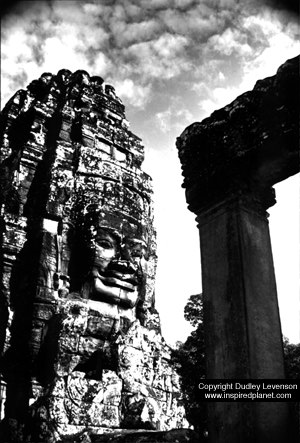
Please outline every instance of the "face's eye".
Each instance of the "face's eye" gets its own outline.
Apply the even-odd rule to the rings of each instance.
[[[132,255],[132,257],[142,257],[143,253],[144,252],[140,249],[133,249],[131,253]]]
[[[97,241],[98,245],[104,249],[112,249],[114,247],[112,243],[110,241],[103,239],[101,239]]]

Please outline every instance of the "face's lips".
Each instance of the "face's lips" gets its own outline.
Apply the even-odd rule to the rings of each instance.
[[[112,260],[110,263],[107,271],[110,272],[118,272],[128,274],[134,274],[137,270],[137,268],[136,264],[131,262],[127,260]]]
[[[130,292],[135,291],[136,289],[137,283],[135,282],[125,281],[121,279],[113,277],[104,277],[104,278],[99,276],[98,278],[100,278],[102,282],[108,286],[113,287],[117,287],[125,289]]]
[[[109,286],[105,280],[104,282],[98,273],[98,276],[94,276],[92,283],[90,296],[91,294],[91,298],[95,300],[102,301],[112,304],[116,304],[121,306],[126,309],[131,309],[136,305],[138,298],[138,294],[136,289],[133,285],[127,284],[114,278],[114,285]],[[121,286],[117,285],[119,282]]]
[[[92,279],[99,279],[106,285],[110,287],[116,287],[123,288],[129,291],[135,291],[137,286],[138,281],[137,281],[136,277],[132,274],[113,272],[108,272],[102,273],[98,268],[94,268],[91,272]]]

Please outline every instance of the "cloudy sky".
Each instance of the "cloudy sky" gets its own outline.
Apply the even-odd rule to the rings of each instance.
[[[113,85],[126,106],[126,113],[133,131],[143,139],[146,149],[144,168],[154,179],[159,263],[156,294],[157,306],[161,314],[164,335],[170,343],[184,338],[190,328],[183,318],[183,309],[189,295],[201,291],[201,280],[199,242],[194,217],[186,208],[179,163],[175,146],[176,138],[188,124],[206,118],[212,111],[229,103],[238,95],[253,88],[256,80],[275,74],[277,69],[286,59],[296,56],[299,52],[299,28],[296,1],[264,0],[95,0],[77,1],[69,0],[25,1],[2,3],[1,50],[1,108],[16,90],[24,87],[44,72],[56,72],[62,68],[87,70],[91,75],[99,75]],[[271,211],[271,230],[283,332],[292,342],[300,341],[299,320],[299,178],[295,177],[276,186],[278,204]]]

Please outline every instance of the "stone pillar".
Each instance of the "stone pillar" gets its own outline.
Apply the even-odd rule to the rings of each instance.
[[[249,379],[284,378],[283,350],[273,262],[267,215],[265,210],[266,200],[258,195],[242,195],[238,193],[200,212],[198,216],[202,265],[202,279],[204,298],[204,311],[207,364],[207,377],[211,379]],[[287,404],[258,402],[248,403],[220,403],[213,404],[210,410],[210,434],[212,442],[282,442],[287,434],[288,413]],[[235,428],[235,437],[231,434]]]
[[[188,208],[196,214],[200,232],[200,238],[207,364],[207,379],[284,379],[282,339],[270,238],[266,211],[275,201],[272,185],[299,172],[299,122],[299,57],[287,61],[279,68],[276,75],[257,82],[253,91],[247,92],[222,109],[215,111],[208,119],[188,126],[176,141],[182,167]],[[288,440],[288,408],[286,403],[246,402],[221,403],[209,403],[209,436],[212,443],[264,442],[277,443]]]

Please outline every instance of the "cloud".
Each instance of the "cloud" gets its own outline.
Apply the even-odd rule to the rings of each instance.
[[[142,42],[147,41],[154,39],[156,35],[160,32],[160,25],[154,18],[149,20],[145,20],[138,22],[132,23],[128,23],[123,20],[115,20],[111,23],[111,27],[117,47],[126,47],[134,43]]]
[[[202,111],[205,116],[209,116],[215,110],[223,107],[230,103],[235,99],[239,92],[238,88],[226,87],[222,88],[215,88],[212,94],[209,95],[208,98],[204,99],[199,102],[199,106],[200,106]]]
[[[169,133],[181,133],[186,126],[190,123],[193,117],[192,113],[186,109],[182,109],[174,102],[167,110],[160,112],[156,113],[156,120],[161,131],[166,134]]]
[[[169,109],[165,110],[167,111],[160,112],[156,114],[156,117],[160,128],[162,132],[166,133],[170,131],[171,127],[171,121],[170,123],[171,117],[171,110]]]
[[[22,1],[5,16],[2,23],[2,88],[4,101],[18,89],[25,86],[27,81],[40,76],[43,71],[56,71],[63,67],[73,70],[84,69],[93,74],[101,75],[105,80],[118,86],[123,99],[133,106],[141,108],[151,102],[151,94],[157,97],[168,89],[178,98],[185,90],[191,106],[195,106],[196,100],[210,100],[216,104],[214,88],[230,89],[242,84],[245,75],[251,77],[250,68],[254,66],[254,72],[260,72],[257,66],[264,66],[264,59],[273,58],[279,66],[280,62],[275,46],[291,54],[295,49],[295,41],[297,37],[297,24],[282,14],[267,1],[261,4],[255,0],[237,2],[232,0],[121,0],[117,2],[89,0],[85,1],[61,0],[44,1]],[[155,114],[165,112],[165,106],[159,110],[154,110]],[[190,91],[196,91],[196,97],[191,97]],[[181,99],[185,107],[190,105]],[[207,88],[204,92],[203,83]]]
[[[253,50],[249,45],[247,39],[248,36],[236,29],[228,28],[220,35],[215,35],[210,38],[208,43],[215,51],[220,53],[221,55],[230,56],[236,51],[242,57],[247,55],[252,54]]]
[[[143,86],[135,85],[132,79],[126,79],[122,81],[116,81],[114,84],[116,91],[117,95],[124,101],[134,107],[139,108],[145,105],[149,99],[151,91],[150,85]]]
[[[135,43],[128,48],[123,50],[123,62],[127,67],[128,71],[134,76],[138,75],[142,84],[152,83],[153,79],[164,80],[177,76],[184,71],[187,71],[190,67],[190,62],[185,56],[185,49],[189,42],[186,37],[173,35],[169,33],[164,33],[157,38],[151,41]]]
[[[264,7],[258,13],[253,11],[247,15],[241,15],[221,32],[208,38],[207,42],[202,49],[203,63],[195,69],[193,75],[194,80],[192,88],[198,96],[199,118],[203,118],[211,114],[214,110],[222,107],[234,100],[236,96],[253,88],[257,80],[275,74],[279,66],[287,59],[296,56],[299,52],[299,27],[295,21],[288,20],[277,11]]]
[[[224,27],[225,22],[221,12],[219,13],[213,10],[204,4],[200,3],[199,5],[194,5],[188,10],[183,12],[181,9],[167,9],[160,12],[159,16],[169,32],[171,32],[182,35],[193,37],[194,43],[204,41],[209,37]]]
[[[299,15],[299,4],[297,0],[264,0],[266,5],[272,7],[272,8],[286,11],[297,16]]]

